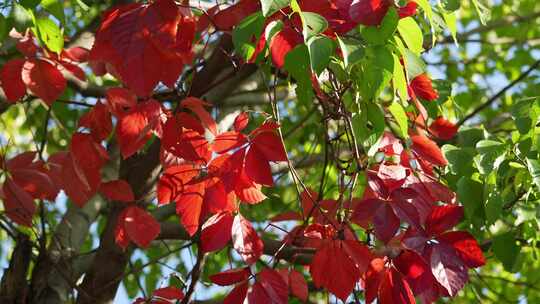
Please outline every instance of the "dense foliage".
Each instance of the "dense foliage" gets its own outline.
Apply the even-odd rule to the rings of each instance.
[[[1,303],[105,303],[109,301],[143,303],[241,303],[338,302],[353,303],[536,302],[540,299],[539,247],[540,128],[539,71],[540,4],[535,1],[445,0],[336,0],[144,1],[18,0],[0,4],[0,198],[3,208],[0,212],[1,261],[5,269],[0,286]]]

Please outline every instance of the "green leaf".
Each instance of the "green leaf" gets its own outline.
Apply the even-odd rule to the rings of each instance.
[[[7,36],[11,28],[11,18],[7,18],[3,16],[5,15],[0,14],[0,44],[1,46],[4,41],[4,40]]]
[[[407,46],[410,50],[418,55],[423,51],[423,35],[421,30],[419,26],[415,20],[411,17],[407,17],[399,20],[398,26],[398,30],[402,38]]]
[[[283,21],[279,20],[275,20],[273,21],[272,21],[266,26],[265,31],[265,37],[266,41],[271,41],[271,40],[275,34],[277,34],[283,27]]]
[[[441,3],[442,8],[448,12],[453,12],[458,10],[461,6],[460,0],[442,0]],[[425,1],[427,0],[423,0]]]
[[[463,147],[457,147],[449,144],[442,146],[442,151],[449,164],[448,167],[452,173],[458,176],[469,176],[474,172],[473,163],[473,159],[475,155],[475,149]]]
[[[404,109],[403,109],[402,105],[394,101],[388,108],[388,109],[398,124],[400,133],[400,137],[404,138],[408,138],[408,119]]]
[[[419,56],[408,49],[404,49],[404,53],[401,55],[403,56],[406,69],[409,79],[413,79],[417,76],[422,74],[426,72],[426,65],[425,63]]]
[[[308,49],[306,45],[303,44],[296,47],[286,55],[285,60],[284,67],[296,81],[296,94],[298,98],[301,103],[308,104],[312,101],[313,97],[313,91],[311,83],[311,79],[309,53]]]
[[[253,38],[258,39],[263,29],[265,19],[259,11],[243,19],[234,29],[232,33],[232,37],[234,46],[236,51],[243,59],[248,60],[253,54],[255,50],[255,46],[253,42]]]
[[[488,195],[486,202],[485,210],[486,216],[486,224],[489,225],[494,224],[500,217],[503,210],[504,201],[503,200],[500,194],[496,191],[491,191]]]
[[[393,53],[394,65],[393,78],[392,78],[394,90],[398,92],[400,97],[403,102],[406,102],[409,98],[408,92],[407,81],[403,68],[398,57],[394,54]]]
[[[20,5],[15,3],[12,8],[10,14],[13,19],[13,25],[18,32],[24,32],[27,28],[31,26],[32,22],[32,18],[30,14],[24,7]]]
[[[533,180],[533,181],[540,190],[540,163],[537,159],[533,159],[527,158],[527,167],[530,174]]]
[[[483,184],[466,176],[462,176],[459,180],[457,184],[457,192],[459,200],[463,204],[465,212],[466,217],[470,220],[474,218],[476,213],[483,207]]]
[[[308,42],[308,47],[310,56],[311,68],[316,74],[320,74],[328,65],[330,58],[334,52],[335,46],[333,41],[329,38],[325,36],[316,36],[311,38]]]
[[[62,51],[64,44],[63,32],[62,31],[55,22],[48,18],[37,18],[35,22],[36,27],[37,31],[37,36],[44,45],[50,50],[56,53],[60,53]]]
[[[21,5],[25,8],[30,10],[34,10],[37,6],[39,3],[40,5],[40,0],[19,0],[20,5]]]
[[[267,17],[273,14],[283,8],[288,6],[290,2],[289,0],[260,0],[261,4],[262,13],[264,17]]]
[[[476,147],[479,154],[474,159],[478,169],[481,174],[486,175],[490,174],[494,170],[498,169],[499,165],[504,161],[506,153],[506,144],[497,141],[489,140],[482,140],[477,143]]]
[[[476,11],[479,16],[480,20],[484,26],[491,17],[491,9],[488,4],[486,0],[472,0],[473,3],[475,7]]]
[[[516,262],[521,250],[520,246],[517,245],[514,235],[510,232],[496,236],[493,240],[492,248],[495,255],[503,264],[505,270],[512,272],[516,263]]]
[[[338,36],[337,39],[344,58],[344,65],[346,69],[350,69],[353,65],[359,62],[365,55],[364,48],[360,43],[352,39],[342,38]]]
[[[448,29],[450,32],[455,44],[458,45],[457,34],[457,20],[456,15],[453,11],[452,13],[443,13],[442,16],[446,24]]]
[[[391,79],[394,71],[394,65],[393,54],[385,47],[381,46],[377,46],[369,50],[371,51],[368,57],[363,62],[357,79],[356,80],[360,88],[360,92],[365,99],[370,100],[377,98],[385,87],[387,86]]]
[[[41,0],[41,5],[46,11],[50,13],[55,17],[63,24],[65,24],[65,17],[64,12],[63,1],[53,0]]]
[[[315,13],[309,12],[302,12],[300,13],[303,25],[303,34],[305,41],[309,41],[310,38],[319,34],[325,31],[328,27],[328,23],[326,19],[320,15]]]
[[[394,7],[390,8],[379,26],[367,26],[362,28],[361,33],[362,37],[369,43],[375,45],[382,45],[386,43],[394,34],[397,28],[399,17],[398,12]]]

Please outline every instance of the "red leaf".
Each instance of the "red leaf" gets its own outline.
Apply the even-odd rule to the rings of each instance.
[[[346,240],[342,242],[343,248],[347,254],[354,262],[360,274],[362,274],[366,272],[373,258],[374,258],[368,247],[362,244],[356,240]]]
[[[65,49],[61,52],[61,56],[75,62],[84,62],[88,61],[89,51],[88,49],[81,47],[73,47]]]
[[[425,263],[422,257],[413,251],[409,250],[403,250],[398,257],[394,258],[392,261],[394,265],[404,277],[407,281],[414,292],[416,294],[422,293],[432,282],[431,268]]]
[[[247,280],[251,274],[249,268],[242,268],[240,269],[232,269],[222,272],[215,274],[209,276],[210,280],[215,284],[222,286],[226,286],[231,285]]]
[[[160,224],[146,211],[136,206],[129,206],[127,211],[124,224],[128,236],[134,243],[140,247],[147,248],[154,239],[159,235],[160,231]]]
[[[293,295],[303,301],[306,302],[308,298],[308,286],[306,281],[303,275],[299,272],[293,269],[292,268],[289,272],[288,277],[288,284],[292,294]]]
[[[86,75],[83,69],[77,65],[66,62],[62,62],[61,64],[63,68],[74,76],[78,79],[82,81],[86,81]]]
[[[380,25],[388,10],[390,6],[390,2],[385,0],[354,0],[351,5],[349,9],[349,14],[351,19],[361,24],[369,26],[373,26]]]
[[[45,199],[54,200],[59,190],[54,184],[50,177],[43,171],[45,170],[40,164],[39,167],[32,167],[12,169],[10,172],[12,177],[13,181],[19,186],[26,192],[36,199]]]
[[[211,217],[203,224],[200,238],[201,244],[200,249],[204,252],[210,252],[219,250],[225,247],[231,238],[231,230],[233,222],[233,216],[228,212],[223,212],[215,215]]]
[[[181,102],[182,106],[187,108],[194,112],[200,120],[212,134],[217,135],[217,125],[215,121],[210,114],[205,110],[203,106],[209,106],[209,104],[200,99],[193,97],[188,97]]]
[[[443,118],[443,117],[439,117],[429,126],[429,130],[432,135],[440,139],[445,140],[449,140],[453,138],[456,134],[458,130],[458,126]]]
[[[384,280],[381,283],[379,290],[378,303],[383,304],[415,304],[416,302],[413,294],[408,284],[403,277],[395,268],[392,268],[388,270],[387,269]]]
[[[2,188],[2,191],[5,198],[4,201],[4,208],[6,213],[9,218],[18,224],[30,227],[32,226],[32,218],[36,210],[36,206],[34,202],[32,197],[12,180],[10,178],[6,178]]]
[[[45,60],[35,59],[30,59],[24,63],[22,74],[22,80],[31,91],[38,97],[42,99],[50,105],[62,94],[66,86],[66,80],[60,71],[53,65]]]
[[[276,67],[280,68],[284,67],[286,55],[299,44],[301,43],[302,39],[301,35],[294,30],[291,26],[285,26],[282,30],[273,36],[270,42],[269,46],[272,59]]]
[[[153,291],[153,297],[157,297],[168,300],[179,300],[183,299],[184,295],[181,289],[178,288],[173,286],[169,286],[169,287],[160,288]]]
[[[229,131],[220,134],[216,136],[212,145],[212,150],[215,152],[220,154],[225,153],[233,149],[238,148],[247,143],[247,139],[245,135],[236,131]]]
[[[248,151],[245,160],[245,172],[249,178],[254,182],[262,185],[271,186],[273,185],[273,180],[272,175],[271,168],[267,160],[262,152],[253,145]]]
[[[235,288],[224,298],[223,303],[224,304],[243,304],[245,300],[248,290],[248,286],[249,288],[248,282],[246,282],[235,286]]]
[[[464,285],[468,280],[467,268],[462,263],[453,248],[447,245],[441,244],[436,244],[431,247],[431,253],[430,262],[433,275],[438,282],[440,284],[444,287],[450,296],[456,295],[458,291],[462,289]]]
[[[107,105],[111,113],[115,115],[116,117],[120,117],[124,115],[130,109],[137,106],[137,98],[135,94],[128,90],[123,88],[111,88],[106,91]]]
[[[377,238],[386,243],[394,236],[399,228],[400,222],[399,218],[395,214],[392,208],[389,203],[383,203],[377,210],[373,218],[373,223],[375,231]]]
[[[426,221],[426,232],[429,235],[438,235],[452,228],[460,222],[463,217],[464,213],[462,206],[454,205],[444,205],[442,206],[434,206],[429,216]]]
[[[405,6],[399,8],[398,12],[399,14],[399,18],[404,18],[412,16],[416,14],[417,10],[417,3],[413,1],[409,1]]]
[[[412,98],[416,98],[416,96],[428,101],[433,101],[439,98],[438,92],[433,88],[431,79],[426,74],[422,74],[415,77],[410,83],[410,87],[412,91]]]
[[[339,241],[331,241],[317,251],[310,265],[310,272],[316,287],[324,287],[343,301],[346,300],[353,290],[356,283],[359,279],[360,273],[354,262],[341,247]],[[335,273],[340,275],[334,276],[328,275],[331,273]]]
[[[125,226],[125,224],[128,208],[124,208],[126,209],[123,209],[118,217],[115,229],[115,243],[120,247],[125,250],[128,246],[130,242]]]
[[[247,264],[252,264],[256,262],[262,254],[264,245],[262,241],[259,237],[249,221],[243,217],[239,213],[234,219],[232,230],[232,234],[233,246],[235,249],[242,257]]]
[[[120,117],[116,130],[119,144],[122,155],[124,159],[129,157],[141,149],[151,137],[151,132],[157,129],[161,112],[161,106],[156,100],[151,100],[146,102],[139,104],[133,108],[126,114]]]
[[[101,169],[101,168],[109,158],[107,152],[104,147],[99,144],[95,142],[90,134],[82,133],[77,132],[73,134],[70,146],[70,151],[75,161],[77,161],[79,167],[83,169],[83,170],[93,168]]]
[[[79,127],[85,127],[90,129],[92,135],[95,141],[99,142],[107,138],[112,131],[112,122],[111,115],[109,111],[106,106],[99,101],[97,101],[93,108],[88,112],[83,115],[79,120]]]
[[[13,59],[6,62],[2,67],[0,71],[0,81],[4,92],[8,101],[15,102],[23,98],[26,93],[26,88],[22,78],[22,70],[26,60],[20,59]]]
[[[435,165],[442,166],[447,165],[447,161],[441,151],[437,144],[425,136],[421,135],[411,135],[412,145],[412,150],[417,154],[419,158],[424,159],[431,163]]]
[[[236,183],[234,189],[236,194],[241,201],[250,204],[255,204],[260,202],[267,198],[261,191],[261,185],[258,184],[251,181],[245,172],[245,170],[241,170],[241,171],[236,178]]]
[[[446,243],[453,247],[456,251],[460,259],[464,262],[467,267],[472,268],[479,267],[485,265],[486,261],[481,249],[478,244],[478,243],[470,233],[463,231],[451,231],[443,234],[437,237],[437,241]]]
[[[162,175],[157,185],[157,196],[159,204],[163,204],[171,202],[177,199],[184,191],[184,185],[190,181],[197,176],[200,170],[191,165],[183,164],[182,165],[174,166],[167,168]]]
[[[131,202],[135,200],[135,198],[131,186],[124,180],[115,180],[100,184],[99,190],[105,197],[112,201],[127,202]]]
[[[249,122],[249,115],[245,112],[241,112],[241,113],[237,115],[234,121],[234,127],[235,131],[239,132],[246,128]]]
[[[192,116],[186,113],[181,113],[176,116],[171,117],[167,120],[163,128],[162,144],[162,148],[176,156],[184,159],[190,161],[207,163],[211,157],[211,152],[207,141],[204,135],[204,129],[200,123]]]
[[[257,0],[242,0],[237,3],[228,7],[223,10],[218,12],[214,17],[212,21],[215,26],[218,30],[227,31],[231,30],[235,26],[246,17],[260,9],[260,2]]]
[[[260,132],[253,138],[251,143],[252,147],[256,147],[264,156],[267,161],[277,162],[284,161],[288,161],[287,155],[280,138],[274,131],[269,132]]]
[[[83,170],[78,166],[79,162],[75,160],[72,154],[73,153],[59,152],[49,158],[49,165],[51,168],[51,174],[56,184],[60,185],[70,199],[80,207],[83,207],[88,200],[95,194],[101,181],[101,176],[98,168]]]
[[[140,96],[148,96],[160,81],[171,87],[183,69],[183,64],[190,60],[191,54],[191,41],[193,40],[195,27],[194,20],[189,16],[183,15],[182,10],[171,0],[158,0],[148,4],[132,4],[120,6],[112,9],[105,13],[101,25],[96,34],[96,38],[89,59],[95,61],[104,61],[111,64],[124,83]]]
[[[324,17],[328,21],[330,32],[325,32],[329,35],[333,31],[339,34],[344,34],[355,28],[356,23],[349,19],[348,9],[353,0],[340,1],[330,0],[304,0],[299,3],[302,12],[311,12],[316,13]],[[343,14],[339,11],[343,8]],[[347,2],[349,3],[342,3]]]
[[[183,194],[176,200],[176,213],[180,216],[182,224],[190,236],[192,236],[197,232],[202,211],[203,206],[204,190],[204,183],[196,183],[198,184],[188,185],[184,188]]]
[[[273,269],[265,268],[259,273],[258,277],[258,281],[263,288],[269,300],[265,303],[287,303],[288,297],[288,288],[287,284],[283,279],[279,273]]]
[[[287,221],[298,221],[303,220],[302,215],[297,212],[291,211],[287,211],[282,213],[281,213],[271,218],[270,221],[274,222]]]

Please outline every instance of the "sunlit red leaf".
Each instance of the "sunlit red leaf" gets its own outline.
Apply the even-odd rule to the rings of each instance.
[[[166,169],[159,180],[157,186],[157,193],[158,203],[163,204],[168,203],[173,201],[184,192],[184,185],[198,175],[199,171],[200,170],[191,165],[183,164],[184,165],[172,166]]]
[[[91,133],[95,140],[95,141],[99,142],[107,138],[112,131],[112,122],[111,115],[109,111],[105,105],[98,101],[91,110],[83,115],[79,120],[79,127],[85,127],[90,129]]]
[[[155,99],[139,104],[133,108],[119,119],[116,129],[117,137],[123,158],[127,158],[134,154],[142,148],[151,137],[151,132],[158,127],[161,110],[161,106]]]
[[[276,67],[281,68],[284,66],[285,60],[286,55],[296,46],[302,41],[302,37],[295,29],[290,26],[285,26],[282,30],[273,36],[270,42],[269,47],[271,55],[272,60]]]
[[[24,64],[22,72],[22,79],[28,89],[38,97],[42,99],[50,105],[57,99],[58,99],[63,92],[66,86],[66,80],[60,71],[52,64],[44,60],[36,59],[29,59]]]
[[[249,122],[249,115],[245,112],[241,112],[241,113],[237,115],[234,121],[234,127],[235,131],[239,132],[246,128]]]
[[[410,288],[408,283],[404,279],[402,275],[394,268],[390,268],[390,269],[386,271],[385,277],[381,284],[379,290],[378,299],[378,303],[383,304],[415,304],[416,302],[413,294]]]
[[[242,257],[247,264],[252,264],[256,262],[262,254],[264,245],[262,241],[259,237],[249,221],[242,216],[243,215],[238,214],[234,219],[232,230],[232,234],[233,246],[235,249]]]
[[[212,150],[217,153],[224,153],[233,149],[238,148],[246,143],[247,143],[247,139],[245,135],[236,131],[229,131],[220,134],[216,136],[212,145]]]
[[[151,215],[146,211],[136,206],[129,206],[127,211],[124,224],[125,226],[125,230],[130,240],[140,247],[147,248],[154,239],[159,235],[160,231],[160,226],[158,221]]]
[[[233,223],[234,217],[228,212],[222,212],[224,213],[219,213],[211,217],[203,224],[200,238],[201,244],[200,249],[204,252],[210,252],[219,250],[225,247],[231,238],[231,230]]]
[[[441,206],[434,206],[429,216],[426,221],[426,232],[430,235],[438,235],[452,228],[462,220],[464,213],[462,206],[454,205],[443,205]]]
[[[426,160],[432,164],[440,166],[444,166],[448,163],[437,144],[425,136],[423,135],[411,135],[412,145],[412,150],[417,154],[419,158]]]
[[[96,34],[96,38],[89,59],[93,61],[103,61],[111,64],[124,83],[140,96],[148,96],[160,81],[171,87],[183,69],[183,65],[191,58],[191,42],[186,45],[186,41],[192,42],[194,36],[195,24],[191,16],[185,16],[180,8],[171,0],[159,0],[148,4],[132,4],[115,7],[104,14],[102,23]],[[186,28],[192,29],[186,32]]]
[[[438,92],[433,88],[432,81],[427,74],[422,74],[415,77],[410,83],[410,87],[413,94],[411,94],[413,98],[415,97],[419,97],[425,100],[429,101],[433,101],[439,98]]]
[[[204,190],[204,183],[196,183],[198,184],[189,185],[185,187],[183,193],[176,201],[176,212],[180,217],[182,224],[190,236],[192,236],[197,232],[202,211],[203,206]]]
[[[429,130],[432,135],[440,139],[445,140],[449,140],[453,138],[456,134],[458,130],[458,126],[443,118],[443,117],[439,117],[429,126]]]
[[[124,114],[130,109],[137,105],[137,98],[135,94],[128,90],[124,88],[111,88],[106,91],[107,105],[111,113],[115,115],[116,117],[120,117]]]
[[[463,231],[452,231],[443,234],[437,237],[438,242],[443,242],[452,246],[456,251],[460,259],[464,262],[467,267],[472,268],[479,267],[485,265],[486,261],[482,251],[476,240],[470,233]]]

